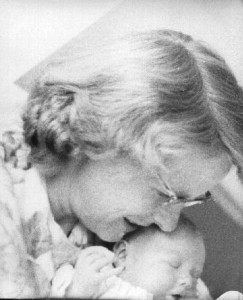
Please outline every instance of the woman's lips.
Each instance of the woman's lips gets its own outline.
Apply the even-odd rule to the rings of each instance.
[[[136,224],[131,222],[128,218],[124,217],[124,221],[126,229],[126,232],[125,233],[131,232],[135,230],[140,226]]]

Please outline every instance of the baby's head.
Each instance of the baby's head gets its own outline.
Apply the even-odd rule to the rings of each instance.
[[[175,231],[170,233],[164,232],[154,225],[149,227],[142,228],[128,236],[116,244],[115,249],[116,261],[116,265],[124,265],[124,270],[119,277],[150,292],[155,296],[167,295],[167,299],[177,299],[188,291],[196,289],[197,280],[201,275],[205,259],[205,249],[203,239],[201,235],[192,222],[183,216],[182,216]]]

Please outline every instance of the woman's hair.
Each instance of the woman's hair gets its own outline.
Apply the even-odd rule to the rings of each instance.
[[[242,157],[243,153],[243,93],[230,69],[222,58],[201,42],[195,41],[189,36],[172,30],[157,30],[131,34],[111,43],[101,45],[95,49],[77,51],[75,57],[66,58],[49,66],[31,91],[23,118],[25,139],[32,149],[31,153],[32,161],[42,165],[58,164],[71,158],[79,159],[99,159],[105,157],[127,155],[149,166],[163,166],[166,158],[177,156],[186,151],[199,148],[208,156],[217,155],[226,150],[239,166],[243,165]]]

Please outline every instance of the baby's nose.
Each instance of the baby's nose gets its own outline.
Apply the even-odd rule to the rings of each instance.
[[[185,275],[179,279],[179,285],[182,289],[182,287],[186,289],[184,290],[189,289],[193,287],[193,278],[188,274],[189,275]]]

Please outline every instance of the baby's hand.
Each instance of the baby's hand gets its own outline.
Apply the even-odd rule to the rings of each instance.
[[[228,292],[227,292],[222,295],[218,298],[216,299],[219,300],[229,300],[227,299],[234,300],[243,300],[243,294],[239,292],[235,291],[230,291]]]
[[[73,267],[69,264],[64,264],[66,265],[62,265],[57,271],[52,281],[51,293],[51,297],[63,297],[65,294],[65,292],[68,287],[72,281],[74,271]]]
[[[109,278],[120,273],[123,270],[120,268],[113,268],[111,265],[114,255],[112,252],[103,247],[99,246],[92,246],[81,251],[75,269],[73,281],[68,290],[66,296],[70,297],[74,297],[95,298],[98,294],[102,284],[105,281]],[[103,268],[109,266],[111,268]]]

